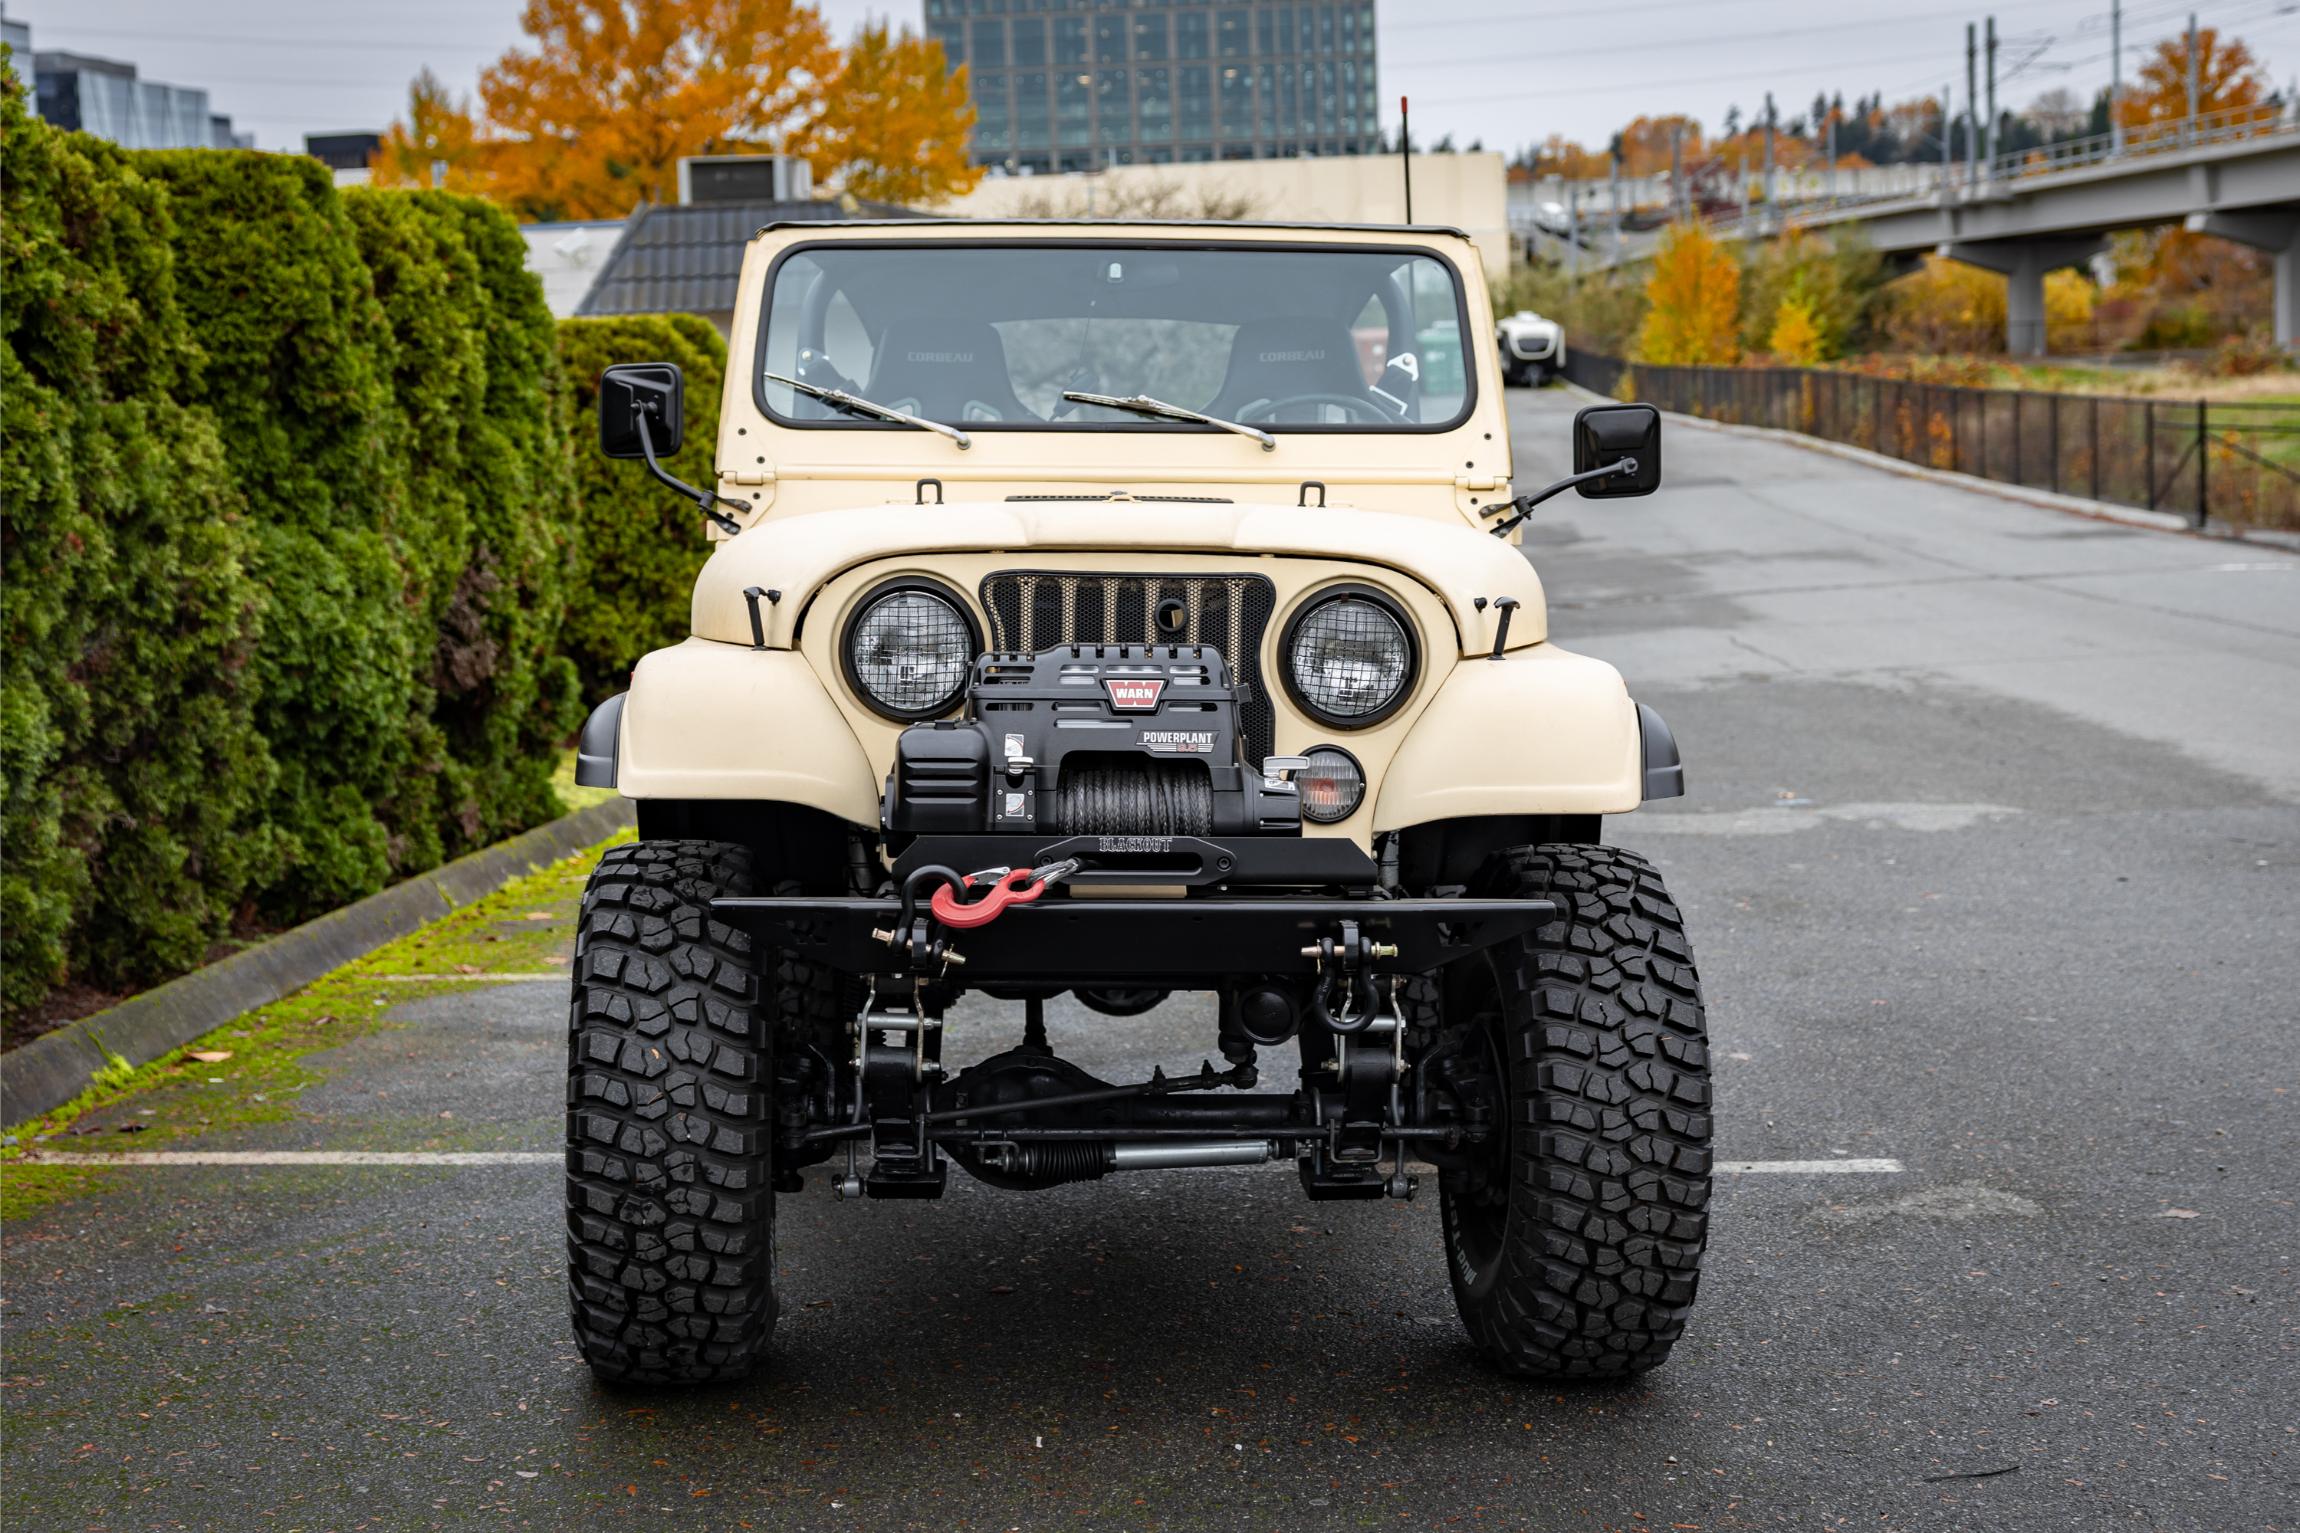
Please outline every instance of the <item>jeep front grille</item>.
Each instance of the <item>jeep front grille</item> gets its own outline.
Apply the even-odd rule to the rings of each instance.
[[[1043,571],[1001,571],[985,577],[980,590],[992,649],[1034,654],[1057,645],[1110,643],[1205,644],[1219,649],[1235,683],[1244,688],[1239,722],[1251,761],[1258,764],[1273,749],[1274,717],[1259,670],[1262,640],[1275,608],[1274,588],[1268,578],[1258,575],[1101,575]],[[1161,608],[1172,613],[1172,626],[1161,626]]]

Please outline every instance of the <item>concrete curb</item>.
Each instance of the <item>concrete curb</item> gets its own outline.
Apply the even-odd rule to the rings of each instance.
[[[2300,534],[2217,525],[2200,528],[2184,516],[2023,487],[1949,470],[1936,469],[1858,447],[1781,428],[1753,426],[1664,411],[1667,418],[1701,429],[1786,444],[1902,475],[2028,505],[2136,527],[2300,552]],[[1596,404],[1618,402],[1565,379],[1561,385]]]
[[[632,801],[616,799],[575,812],[415,877],[131,998],[112,1009],[75,1021],[0,1056],[0,1125],[12,1126],[59,1107],[84,1091],[114,1055],[140,1067],[253,1009],[272,1003],[367,953],[562,857],[603,840],[635,822]]]

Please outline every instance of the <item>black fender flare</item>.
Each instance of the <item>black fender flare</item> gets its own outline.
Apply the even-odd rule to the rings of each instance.
[[[603,701],[590,713],[579,734],[575,778],[576,785],[584,787],[612,788],[617,786],[620,725],[628,692],[620,692]]]
[[[1636,706],[1639,720],[1642,751],[1642,797],[1644,801],[1683,796],[1685,789],[1682,761],[1673,733],[1658,711],[1640,701]]]

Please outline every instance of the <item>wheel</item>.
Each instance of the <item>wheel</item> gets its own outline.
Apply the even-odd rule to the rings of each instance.
[[[747,935],[711,918],[710,899],[753,892],[752,854],[736,844],[689,840],[638,842],[607,851],[584,895],[575,953],[569,1065],[567,1199],[571,1311],[580,1352],[600,1380],[625,1384],[695,1383],[743,1377],[761,1360],[777,1315],[773,1287],[772,1038]]]
[[[1503,380],[1505,387],[1522,387],[1529,381],[1525,365],[1512,358],[1508,358],[1505,352],[1505,359],[1503,365]]]
[[[1425,987],[1415,1029],[1472,1098],[1483,1095],[1495,1133],[1442,1171],[1441,1224],[1458,1311],[1475,1346],[1503,1371],[1526,1376],[1605,1378],[1635,1374],[1662,1364],[1682,1332],[1695,1296],[1710,1187],[1710,1095],[1703,1006],[1680,916],[1652,866],[1634,853],[1600,846],[1555,844],[1506,850],[1489,859],[1468,892],[1476,896],[1553,898],[1561,913],[1529,935],[1455,967],[1440,987]]]

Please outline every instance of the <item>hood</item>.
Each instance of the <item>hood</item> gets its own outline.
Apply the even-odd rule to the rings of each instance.
[[[920,506],[872,506],[765,520],[719,546],[696,581],[692,613],[693,633],[701,638],[748,645],[752,640],[745,588],[779,592],[779,601],[760,603],[766,644],[789,649],[806,604],[824,584],[857,565],[924,554],[1009,551],[1040,562],[1071,551],[1141,550],[1146,567],[1166,553],[1342,559],[1392,571],[1424,586],[1447,606],[1466,655],[1491,651],[1499,598],[1512,597],[1520,604],[1507,636],[1513,651],[1546,638],[1546,615],[1539,577],[1517,547],[1472,528],[1395,514],[1279,504],[1206,504],[1099,499],[1055,502],[958,502]]]

